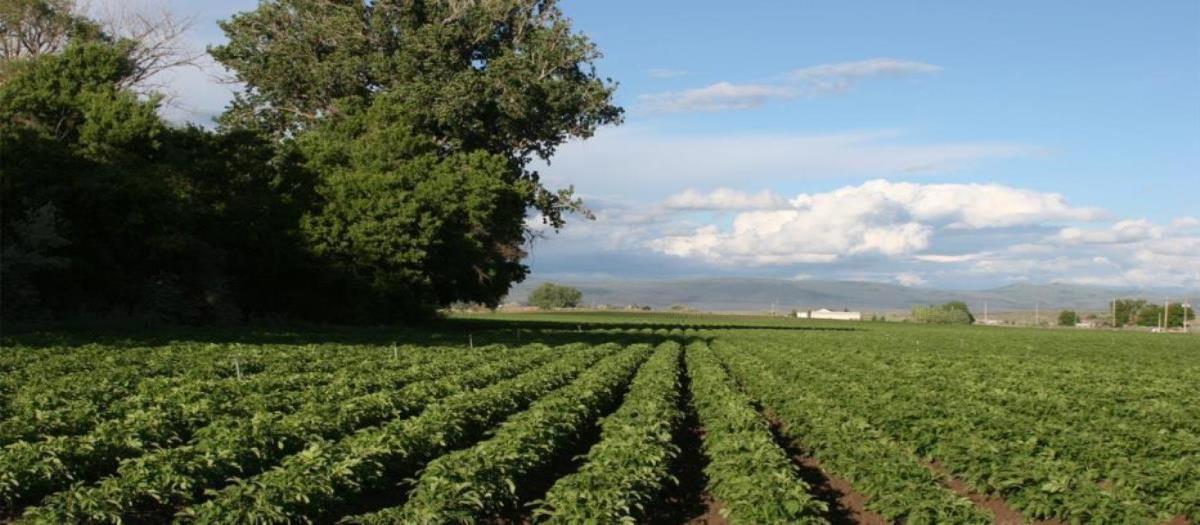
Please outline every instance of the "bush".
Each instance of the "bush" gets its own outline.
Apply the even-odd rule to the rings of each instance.
[[[912,317],[914,321],[919,322],[937,324],[971,324],[975,321],[966,304],[960,301],[954,301],[936,306],[914,305],[912,309]]]
[[[583,295],[579,290],[568,286],[563,286],[552,283],[544,283],[534,290],[529,297],[529,304],[543,309],[564,308],[577,307],[581,301]]]
[[[1059,313],[1058,320],[1058,324],[1061,326],[1075,326],[1079,321],[1079,317],[1075,311],[1069,310],[1063,310]]]

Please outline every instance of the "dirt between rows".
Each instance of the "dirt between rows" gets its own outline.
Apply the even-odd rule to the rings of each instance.
[[[936,474],[943,484],[960,496],[967,498],[977,506],[993,514],[996,525],[1020,525],[1028,522],[1026,518],[1019,512],[1009,506],[1003,499],[975,491],[968,484],[954,476],[936,460],[922,462],[923,466]],[[1058,520],[1037,520],[1029,523],[1041,525],[1062,525]]]
[[[866,508],[867,496],[854,490],[853,486],[846,480],[829,474],[811,453],[786,436],[783,431],[783,424],[776,415],[768,411],[764,411],[776,443],[788,453],[799,472],[801,479],[809,485],[813,496],[826,504],[827,509],[823,517],[831,523],[839,525],[859,524],[864,525],[886,525],[891,523],[882,516]]]
[[[672,440],[679,448],[679,454],[672,463],[671,476],[678,482],[670,484],[661,498],[661,504],[649,510],[645,521],[652,524],[671,525],[728,525],[727,520],[720,514],[721,504],[706,490],[708,479],[704,471],[709,462],[702,445],[705,432],[692,404],[691,381],[681,357],[681,394],[679,398],[679,407],[684,417]]]

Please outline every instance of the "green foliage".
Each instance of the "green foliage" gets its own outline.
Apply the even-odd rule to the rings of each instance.
[[[572,287],[554,284],[555,283],[544,283],[531,292],[528,299],[529,304],[543,309],[566,308],[570,308],[578,306],[582,299],[582,292]]]
[[[967,327],[891,323],[860,328],[797,327],[793,321],[763,317],[571,312],[500,316],[468,346],[461,329],[477,330],[483,321],[450,321],[449,331],[402,330],[413,344],[393,347],[361,343],[397,338],[395,328],[274,332],[186,329],[98,341],[83,334],[6,335],[0,360],[0,506],[19,523],[153,522],[208,523],[333,523],[341,521],[434,522],[551,521],[573,523],[651,522],[672,484],[673,433],[681,433],[683,388],[689,383],[708,465],[706,490],[734,522],[781,523],[820,521],[819,506],[797,477],[785,443],[794,441],[828,476],[845,480],[864,497],[866,510],[902,523],[992,523],[993,515],[947,488],[949,477],[1006,502],[1028,521],[1055,520],[1065,523],[1157,523],[1200,509],[1200,475],[1188,460],[1197,447],[1195,342],[1188,337],[1129,332],[1011,329],[981,332]],[[409,505],[374,512],[382,503],[406,498]],[[580,466],[573,474],[551,479],[566,464]],[[522,340],[572,344],[504,346]],[[568,457],[597,438],[585,457]],[[678,342],[687,344],[684,379]],[[210,344],[232,338],[251,344]]]
[[[303,518],[315,522],[333,522],[349,508],[362,503],[369,493],[384,490],[413,475],[427,462],[452,450],[470,445],[492,427],[547,393],[565,385],[614,348],[604,346],[593,349],[566,348],[551,362],[529,370],[529,363],[520,363],[526,371],[518,376],[449,398],[428,407],[418,416],[406,419],[394,419],[383,425],[367,429],[334,442],[316,441],[301,453],[288,458],[276,468],[254,477],[237,482],[223,489],[209,501],[186,512],[188,519],[206,523],[295,523]]]
[[[960,301],[953,301],[937,306],[913,305],[912,310],[912,319],[918,322],[938,324],[974,324],[974,318],[966,304]]]
[[[1076,312],[1072,310],[1061,310],[1058,316],[1058,322],[1059,326],[1074,326],[1079,323],[1080,318]]]
[[[674,482],[670,477],[670,469],[679,451],[672,438],[683,418],[681,407],[681,348],[676,342],[663,344],[638,372],[620,408],[602,421],[601,441],[590,449],[583,465],[577,473],[559,479],[548,492],[536,514],[549,523],[642,523],[646,513],[651,510],[665,488]]]
[[[230,41],[213,49],[213,56],[239,74],[249,87],[225,119],[226,123],[263,127],[278,133],[301,131],[326,117],[373,105],[379,97],[390,98],[400,117],[419,133],[438,138],[440,146],[454,152],[481,150],[525,161],[532,156],[550,158],[556,147],[572,136],[589,137],[597,126],[620,121],[621,109],[610,104],[615,85],[597,76],[592,63],[601,55],[588,38],[576,32],[553,0],[505,0],[490,2],[387,0],[372,2],[328,2],[313,0],[269,0],[220,24]]]
[[[820,514],[826,506],[810,496],[808,484],[800,479],[789,457],[775,443],[766,420],[754,409],[750,399],[736,389],[717,356],[706,343],[694,343],[686,349],[685,359],[692,386],[693,402],[700,422],[704,427],[703,448],[710,461],[705,470],[713,497],[723,503],[722,515],[734,523],[756,524],[821,523]]]
[[[569,211],[585,211],[569,191],[547,189],[527,166],[535,158],[548,159],[564,140],[590,136],[598,125],[620,122],[621,110],[610,103],[615,85],[597,76],[592,65],[599,54],[587,38],[575,32],[553,2],[525,0],[475,3],[436,1],[329,2],[314,0],[273,0],[222,24],[230,42],[211,51],[248,85],[223,118],[220,132],[169,126],[158,117],[158,97],[140,97],[127,87],[141,72],[132,57],[139,42],[108,39],[93,23],[69,13],[70,1],[18,0],[0,7],[4,27],[47,38],[35,49],[3,50],[10,59],[0,69],[0,214],[4,319],[122,317],[181,323],[205,323],[281,317],[348,322],[413,319],[458,301],[494,306],[525,275],[526,212],[532,209],[557,229]]]
[[[133,72],[127,44],[95,40],[73,41],[60,52],[22,60],[12,68],[13,76],[0,87],[0,170],[4,318],[103,316],[139,316],[174,322],[208,322],[239,319],[243,311],[260,312],[280,309],[293,296],[279,287],[279,279],[293,277],[301,258],[295,234],[304,198],[303,184],[294,165],[277,155],[272,145],[245,132],[214,135],[195,128],[171,128],[158,119],[156,99],[142,100],[119,86]]]
[[[1150,302],[1144,299],[1119,299],[1115,302],[1116,326],[1123,326],[1130,325],[1148,327],[1157,327],[1162,325],[1163,309],[1162,305]],[[1185,315],[1189,321],[1195,319],[1195,312],[1193,308],[1185,308],[1179,304],[1170,304],[1168,315],[1168,327],[1182,327]]]
[[[566,212],[585,211],[570,189],[555,191],[544,186],[528,165],[534,158],[549,159],[559,145],[573,137],[589,137],[599,125],[620,122],[621,109],[610,104],[615,86],[595,74],[593,63],[600,55],[588,38],[575,32],[552,0],[469,2],[390,0],[371,2],[327,2],[315,0],[269,0],[220,24],[230,41],[211,50],[214,57],[237,73],[247,86],[221,121],[226,128],[259,130],[286,142],[294,139],[320,180],[316,186],[318,205],[303,219],[306,248],[331,269],[330,281],[350,319],[383,319],[428,314],[433,308],[463,301],[495,306],[513,283],[522,280],[529,270],[522,264],[526,210],[533,209],[552,227],[563,227]]]
[[[375,381],[341,381],[309,392],[310,398],[290,412],[271,413],[268,409],[212,421],[186,445],[153,451],[122,463],[114,475],[91,487],[78,487],[52,496],[42,506],[29,510],[29,514],[53,523],[97,519],[109,521],[168,513],[173,507],[193,503],[202,490],[219,488],[230,476],[256,474],[287,456],[301,451],[316,439],[338,439],[358,429],[415,414],[434,401],[504,379],[547,356],[544,352],[522,357],[521,353],[506,354],[494,367],[477,367],[481,362],[498,358],[495,350],[454,360],[434,359],[432,353],[420,359],[389,366],[376,365],[379,376]]]
[[[446,454],[429,463],[416,483],[404,505],[352,518],[349,522],[370,524],[405,523],[474,523],[493,516],[504,516],[518,509],[522,499],[531,495],[521,490],[521,481],[540,474],[594,428],[596,420],[618,403],[638,368],[653,352],[648,345],[634,345],[598,363],[569,385],[535,402],[525,411],[507,420],[486,440],[470,448]]]
[[[805,444],[826,471],[849,481],[855,489],[870,498],[868,508],[891,521],[910,523],[991,523],[990,518],[938,483],[911,452],[889,439],[885,433],[874,427],[863,415],[835,410],[828,396],[815,396],[808,384],[803,384],[797,367],[784,364],[789,358],[785,349],[766,340],[749,338],[740,340],[729,340],[718,346],[718,354],[728,362],[733,373],[745,386],[747,391],[780,417],[785,435]]]

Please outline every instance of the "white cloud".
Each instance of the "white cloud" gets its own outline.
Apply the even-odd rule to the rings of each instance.
[[[1064,228],[1057,234],[1033,243],[1021,243],[991,251],[963,261],[962,274],[972,276],[1017,276],[1036,280],[1119,287],[1160,288],[1165,287],[1200,288],[1200,236],[1178,226],[1189,222],[1186,217],[1169,222],[1172,229],[1145,219],[1121,220],[1105,228]]]
[[[847,186],[827,193],[801,194],[790,201],[791,209],[748,211],[736,214],[730,229],[722,230],[714,225],[707,225],[687,234],[664,236],[650,241],[649,247],[662,253],[722,264],[777,265],[836,261],[849,257],[870,255],[888,257],[917,254],[930,247],[937,231],[952,229],[984,229],[1036,225],[1044,222],[1090,220],[1099,217],[1099,211],[1069,206],[1061,196],[993,184],[935,184],[895,183],[884,180],[873,180],[858,186]],[[948,256],[932,254],[925,256],[928,262],[966,262],[970,256]]]
[[[794,98],[800,95],[800,91],[792,87],[761,84],[735,84],[727,82],[720,82],[703,87],[680,91],[675,91],[639,96],[639,100],[643,108],[649,111],[665,113],[691,111],[712,112],[730,110],[750,109],[761,105],[770,99],[785,99]]]
[[[942,71],[941,67],[923,62],[885,58],[875,58],[867,60],[830,64],[825,64],[797,69],[785,75],[791,80],[808,84],[810,91],[831,92],[843,92],[862,79],[879,76],[895,77],[919,74],[930,74]]]
[[[1106,229],[1087,229],[1076,227],[1069,227],[1061,229],[1057,235],[1057,239],[1068,244],[1122,244],[1153,239],[1159,239],[1163,237],[1165,229],[1144,219],[1120,221]]]
[[[939,254],[923,254],[913,256],[913,259],[923,262],[937,263],[941,264],[966,262],[978,259],[986,255],[981,253],[972,253],[970,254],[949,255]]]
[[[687,75],[688,71],[679,69],[659,68],[651,68],[647,73],[650,78],[657,79],[666,79],[679,77]]]
[[[781,209],[789,207],[787,200],[768,190],[764,190],[754,194],[726,188],[721,188],[706,193],[691,189],[667,198],[663,205],[669,209],[688,210],[724,210]]]
[[[921,286],[927,284],[927,280],[915,273],[909,272],[896,274],[895,281],[903,286]]]
[[[1200,218],[1186,216],[1174,219],[1170,224],[1171,228],[1189,230],[1195,228],[1200,227]]]
[[[642,109],[652,112],[667,113],[696,111],[707,112],[752,109],[772,100],[785,100],[846,91],[861,80],[872,77],[893,77],[941,72],[941,67],[921,62],[884,58],[875,58],[867,60],[814,66],[794,70],[782,76],[784,82],[776,84],[719,82],[695,89],[640,95],[639,100]],[[651,77],[657,71],[661,74],[672,70],[652,70]]]
[[[884,180],[874,180],[857,187],[849,187],[838,190],[840,199],[848,199],[871,195],[878,195],[901,204],[919,221],[950,222],[949,227],[973,229],[991,227],[1005,227],[1040,223],[1044,221],[1092,221],[1103,217],[1104,213],[1099,209],[1070,207],[1062,195],[993,184],[936,184],[894,183]],[[812,197],[801,195],[795,203]]]

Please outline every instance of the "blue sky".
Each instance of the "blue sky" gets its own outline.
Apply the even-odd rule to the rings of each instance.
[[[543,172],[553,184],[573,184],[598,213],[597,222],[577,222],[534,243],[530,264],[538,277],[649,278],[715,275],[879,280],[921,286],[976,288],[1021,281],[1200,288],[1200,88],[1200,3],[1192,1],[1130,2],[853,2],[567,1],[561,7],[605,53],[598,70],[619,82],[618,102],[628,110],[626,124],[565,148]],[[190,72],[179,74],[177,119],[203,120],[220,109],[228,90]],[[174,10],[198,16],[194,39],[203,45],[221,40],[214,21],[256,4],[252,0],[172,3]]]

